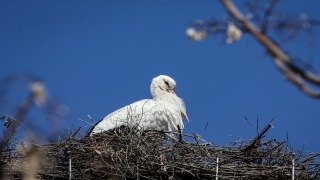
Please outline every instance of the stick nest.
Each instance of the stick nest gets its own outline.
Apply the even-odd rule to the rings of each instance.
[[[211,142],[205,142],[199,135],[162,132],[158,131],[149,131],[142,134],[132,133],[121,134],[117,133],[106,133],[79,138],[74,137],[78,130],[72,133],[59,142],[42,145],[32,145],[26,146],[24,142],[17,142],[7,146],[1,154],[2,172],[5,176],[14,179],[25,179],[32,177],[38,179],[69,179],[71,166],[72,179],[190,179],[216,179],[217,174],[219,179],[291,179],[293,159],[295,164],[295,179],[315,179],[320,178],[320,163],[314,162],[319,153],[303,153],[287,145],[286,140],[280,142],[275,139],[262,140],[262,135],[273,125],[269,124],[255,139],[247,139],[241,138],[237,141],[224,146],[218,146]]]

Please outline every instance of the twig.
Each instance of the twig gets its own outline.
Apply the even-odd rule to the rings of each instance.
[[[274,42],[251,22],[247,19],[243,15],[232,2],[231,0],[220,0],[228,12],[244,26],[256,39],[259,42],[264,46],[272,57],[275,64],[282,73],[294,84],[301,90],[308,95],[316,98],[320,98],[320,92],[312,89],[306,84],[305,80],[315,84],[315,85],[320,86],[320,76],[315,75],[311,72],[305,71],[300,68],[294,64],[289,56]]]
[[[244,152],[245,151],[251,150],[253,148],[257,141],[259,141],[264,134],[272,127],[273,127],[271,123],[269,124],[262,130],[258,136],[256,136],[256,138],[249,143],[246,147],[241,150],[242,151]]]

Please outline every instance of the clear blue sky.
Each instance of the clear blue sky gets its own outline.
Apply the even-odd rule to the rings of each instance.
[[[255,137],[257,131],[244,120],[246,115],[253,124],[258,114],[260,130],[275,116],[277,116],[273,123],[274,129],[269,130],[266,138],[273,137],[283,141],[289,133],[289,144],[300,150],[305,142],[305,151],[320,151],[319,139],[320,135],[320,100],[313,99],[305,95],[283,77],[267,56],[261,59],[264,49],[249,35],[243,36],[240,41],[229,45],[221,45],[221,36],[211,37],[201,42],[190,42],[186,36],[185,31],[190,21],[198,19],[208,20],[226,13],[219,1],[136,0],[84,1],[80,0],[56,1],[28,0],[30,1],[0,1],[0,50],[1,66],[0,77],[23,72],[33,73],[43,78],[52,99],[57,99],[70,108],[70,113],[64,117],[67,123],[77,126],[86,125],[76,118],[87,120],[88,114],[97,121],[117,109],[139,100],[151,97],[149,87],[152,78],[162,74],[169,75],[177,81],[176,93],[185,101],[190,122],[185,124],[187,133],[193,132],[201,134],[207,122],[210,123],[202,138],[222,145],[238,139],[229,136]],[[313,38],[315,45],[312,49],[308,44],[307,34],[301,34],[291,43],[283,46],[286,51],[301,58],[313,60],[313,65],[319,69],[320,41],[319,28],[315,28]],[[278,10],[298,16],[302,13],[307,13],[312,17],[320,19],[319,12],[320,1],[314,0],[303,1],[295,0],[287,0],[278,5]],[[22,89],[12,92],[5,97],[10,103],[0,112],[14,116],[13,106],[26,98],[27,86]],[[34,108],[29,113],[27,119],[37,122],[49,117],[40,109]],[[57,124],[63,122],[62,118],[51,119]],[[52,125],[43,125],[48,132],[52,131]],[[280,36],[271,34],[275,40]]]

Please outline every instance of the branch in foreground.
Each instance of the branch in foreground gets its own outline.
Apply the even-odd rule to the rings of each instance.
[[[307,85],[305,81],[308,81],[320,87],[320,77],[310,72],[304,70],[295,65],[287,54],[274,42],[266,35],[261,31],[250,21],[246,18],[244,16],[237,8],[232,2],[231,0],[220,0],[228,12],[246,28],[257,40],[259,42],[266,48],[268,52],[273,58],[275,64],[284,75],[294,84],[301,90],[308,95],[316,98],[320,98],[320,92],[312,89]]]

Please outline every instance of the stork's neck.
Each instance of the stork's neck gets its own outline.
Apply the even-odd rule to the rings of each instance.
[[[152,86],[151,84],[151,93],[153,97],[153,99],[159,102],[160,103],[169,103],[174,105],[175,106],[179,107],[180,102],[180,98],[178,97],[174,94],[172,94],[168,92],[162,90],[157,86]]]
[[[168,93],[164,91],[159,88],[159,87],[152,84],[151,83],[150,89],[153,99],[157,99],[162,97],[166,95],[164,94]]]
[[[163,105],[165,106],[163,107],[167,107],[168,103],[172,105],[171,108],[171,110],[177,111],[177,112],[185,115],[187,120],[186,111],[185,105],[183,101],[183,100],[174,94],[172,94],[162,90],[157,86],[155,86],[151,84],[150,89],[154,100]]]

